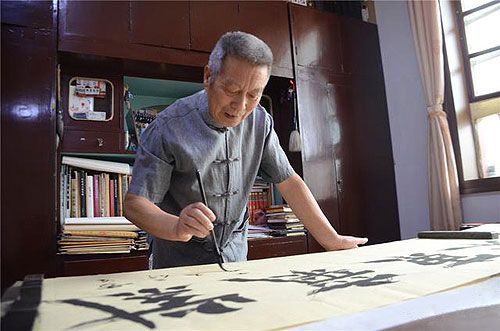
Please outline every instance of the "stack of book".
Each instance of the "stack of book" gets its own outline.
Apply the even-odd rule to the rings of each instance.
[[[289,206],[285,205],[273,205],[266,209],[266,215],[268,226],[272,230],[271,235],[282,236],[297,235],[304,234],[306,231],[302,222],[298,219]]]
[[[122,253],[129,253],[133,250],[144,250],[148,248],[146,237],[146,233],[133,224],[124,217],[119,217],[107,218],[102,217],[98,218],[67,218],[63,226],[63,230],[58,241],[59,253],[71,255],[76,254],[99,254]]]
[[[86,217],[90,218],[95,217],[104,217],[123,216],[123,200],[128,188],[131,178],[131,168],[127,163],[122,163],[63,156],[62,160],[61,175],[61,221],[69,217],[75,218]]]
[[[272,237],[271,232],[272,234],[272,230],[268,227],[267,223],[266,225],[254,225],[250,224],[248,227],[248,234],[247,236],[249,239],[254,238],[267,238]]]
[[[260,225],[265,223],[265,209],[270,206],[273,202],[272,185],[262,180],[261,178],[257,177],[257,178],[251,190],[251,191],[248,203],[249,219],[250,224]]]
[[[63,156],[61,171],[61,207],[61,230],[58,243],[60,254],[93,254],[128,253],[134,250],[148,249],[146,233],[142,231],[123,216],[123,201],[131,179],[132,170],[130,164],[74,157]]]

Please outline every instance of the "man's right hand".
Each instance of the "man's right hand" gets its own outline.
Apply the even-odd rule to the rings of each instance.
[[[216,218],[215,214],[205,205],[200,202],[196,202],[185,207],[180,214],[175,228],[177,240],[185,242],[189,241],[194,236],[201,238],[203,238],[210,234],[210,232],[213,228],[213,223]]]

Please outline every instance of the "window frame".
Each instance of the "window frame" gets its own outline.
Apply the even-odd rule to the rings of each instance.
[[[500,0],[494,0],[464,12],[462,9],[461,1],[457,1],[457,12],[456,12],[460,38],[461,51],[462,51],[465,70],[465,78],[468,92],[469,102],[471,103],[498,97],[500,97],[500,91],[490,93],[478,96],[474,96],[474,87],[470,62],[471,59],[479,56],[500,50],[500,45],[492,47],[488,49],[470,54],[467,47],[467,37],[465,31],[465,22],[464,17],[484,9],[500,3]]]
[[[473,179],[465,179],[462,158],[462,151],[460,145],[460,141],[455,103],[451,83],[451,74],[448,62],[448,51],[446,48],[445,36],[443,31],[444,78],[444,99],[443,110],[447,113],[452,143],[454,150],[459,183],[459,189],[461,194],[496,192],[500,191],[500,177],[493,177]],[[467,97],[469,103],[491,99],[500,96],[500,93],[493,93],[474,98],[472,87],[472,78],[470,68],[469,55],[466,48],[465,29],[460,0],[453,3],[455,18],[460,38],[458,51],[461,52],[462,63],[464,67],[463,73],[465,88],[468,94]],[[476,11],[489,6],[500,2],[500,0],[492,1],[473,9]],[[476,156],[478,155],[477,150],[476,137],[474,137],[474,143],[476,151]],[[475,125],[471,122],[473,129],[475,131]],[[472,13],[472,11],[466,11],[466,13]]]

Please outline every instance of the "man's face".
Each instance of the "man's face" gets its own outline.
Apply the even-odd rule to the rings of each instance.
[[[208,96],[209,110],[212,116],[218,124],[224,127],[234,127],[238,125],[252,112],[259,102],[269,78],[268,70],[267,66],[256,66],[234,57],[229,56],[225,58],[221,71],[216,78],[209,83],[209,79],[211,76],[208,66],[205,67],[204,76],[204,85]]]

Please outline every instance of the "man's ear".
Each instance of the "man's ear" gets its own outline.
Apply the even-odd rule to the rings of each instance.
[[[211,74],[211,72],[208,66],[209,65],[205,65],[204,70],[203,84],[206,89],[209,85]]]

